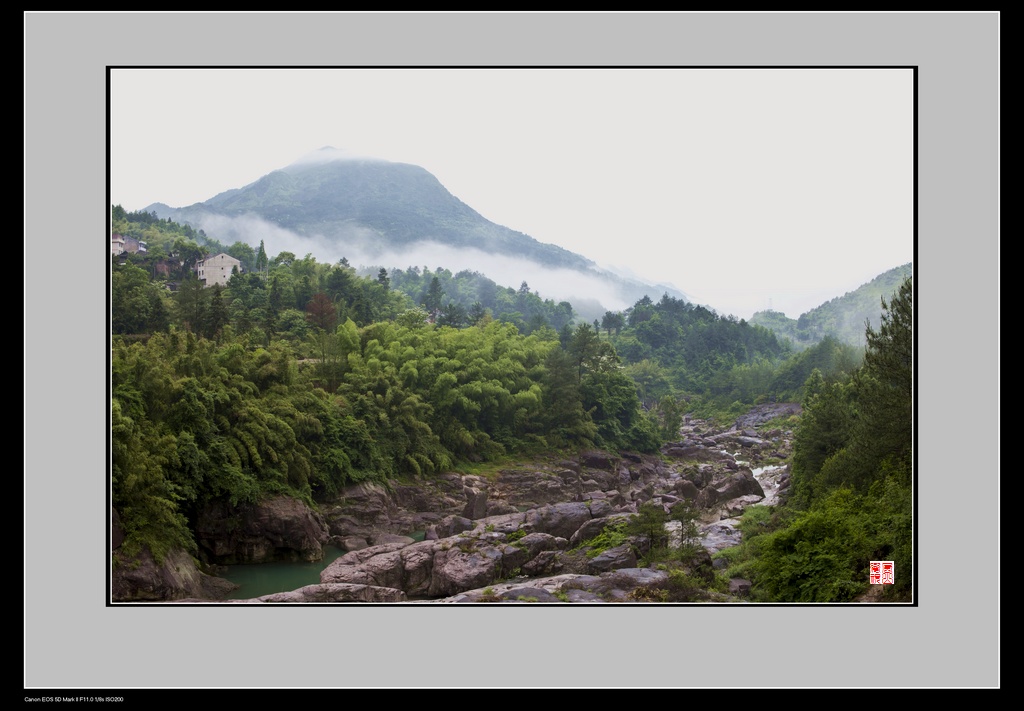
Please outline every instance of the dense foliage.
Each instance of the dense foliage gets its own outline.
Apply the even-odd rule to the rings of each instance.
[[[792,353],[787,343],[778,340],[771,331],[731,317],[720,316],[713,310],[665,295],[656,303],[646,296],[622,313],[607,312],[601,321],[595,323],[625,363],[626,372],[635,382],[638,394],[645,406],[659,421],[666,438],[677,428],[679,415],[685,410],[713,419],[717,415],[732,416],[740,413],[729,411],[735,405],[744,409],[771,397],[786,398],[794,394],[788,378],[780,378],[785,359]]]
[[[753,578],[755,595],[764,600],[814,602],[850,600],[868,589],[868,569],[870,561],[894,560],[895,584],[883,586],[887,599],[909,600],[912,594],[913,564],[913,281],[906,279],[889,301],[882,299],[883,314],[877,330],[869,325],[865,330],[866,350],[863,365],[850,374],[828,378],[816,369],[808,379],[801,420],[797,429],[792,462],[792,492],[786,504],[771,515],[756,506],[747,513],[748,525],[743,530],[745,545],[725,555],[735,564],[732,572]]]
[[[906,264],[887,271],[853,291],[829,301],[793,319],[778,311],[764,311],[756,313],[750,319],[751,323],[768,328],[782,338],[788,339],[798,348],[805,348],[829,337],[850,345],[861,346],[865,344],[865,322],[877,329],[880,322],[879,300],[896,291],[901,283],[912,274],[912,264]]]
[[[484,461],[523,451],[599,447],[654,451],[661,442],[612,346],[599,340],[589,324],[563,324],[562,334],[539,322],[528,335],[512,324],[482,316],[475,325],[449,324],[393,287],[385,272],[363,278],[345,264],[330,265],[284,253],[268,259],[260,246],[253,259],[261,271],[234,273],[225,287],[205,286],[190,275],[180,280],[155,278],[138,254],[112,259],[112,378],[113,498],[130,546],[147,545],[158,557],[175,544],[193,549],[191,524],[210,501],[253,502],[271,493],[284,493],[313,503],[327,500],[349,484],[370,480],[386,485],[402,476],[428,476],[461,462]]]
[[[195,552],[193,525],[204,506],[222,500],[234,506],[280,492],[318,505],[354,483],[372,481],[388,487],[402,477],[425,477],[463,463],[494,461],[511,454],[596,447],[651,452],[677,435],[683,412],[736,414],[769,399],[801,399],[804,410],[795,437],[790,498],[774,512],[754,506],[744,518],[744,546],[727,553],[733,572],[753,579],[756,600],[844,601],[864,592],[870,560],[895,560],[898,581],[885,592],[894,599],[909,599],[912,577],[913,297],[909,278],[882,306],[879,325],[866,325],[863,350],[828,336],[797,352],[770,330],[666,295],[657,303],[646,297],[622,313],[610,312],[592,324],[575,322],[571,304],[544,300],[524,283],[518,289],[504,288],[475,272],[376,269],[361,275],[344,261],[331,265],[285,252],[272,256],[241,242],[225,246],[151,213],[129,213],[113,208],[115,232],[146,241],[149,251],[111,259],[111,427],[113,503],[126,536],[125,551],[148,547],[158,559],[175,546]],[[194,278],[195,261],[224,250],[244,265],[224,286],[206,287]],[[647,535],[654,559],[666,548],[654,532],[663,529],[662,513],[646,509],[615,535]],[[679,578],[680,600],[692,594],[690,578]],[[693,544],[692,517],[683,538]]]
[[[515,325],[520,332],[527,334],[546,326],[558,331],[572,323],[574,318],[572,304],[564,301],[557,303],[550,299],[543,299],[523,281],[518,289],[502,287],[479,272],[464,270],[454,274],[448,269],[438,268],[434,270],[414,266],[407,269],[392,269],[389,274],[383,267],[368,268],[364,273],[382,275],[389,280],[392,287],[405,293],[428,310],[437,313],[439,321],[448,325],[460,326],[478,323],[483,318],[492,318]]]

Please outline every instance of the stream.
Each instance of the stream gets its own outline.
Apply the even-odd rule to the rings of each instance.
[[[709,553],[713,554],[727,548],[739,545],[742,537],[737,527],[739,520],[738,516],[720,520],[706,525],[701,528],[706,534],[703,544]],[[752,468],[751,472],[762,488],[765,494],[765,498],[754,506],[773,506],[778,502],[779,476],[787,470],[785,465],[775,465],[763,467]],[[736,458],[737,464],[742,467],[747,467],[750,463]],[[735,453],[732,457],[737,458],[740,453]]]

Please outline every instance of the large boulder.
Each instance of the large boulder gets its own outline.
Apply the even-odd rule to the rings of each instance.
[[[191,555],[181,549],[173,549],[158,563],[148,549],[143,549],[138,556],[128,557],[117,551],[114,555],[115,564],[111,574],[111,593],[113,602],[141,602],[178,600],[192,598],[219,601],[238,586],[224,579],[204,574],[199,569]]]
[[[584,523],[572,536],[569,540],[569,545],[574,548],[579,546],[585,542],[596,537],[608,526],[612,524],[628,521],[630,514],[626,513],[618,513],[592,519]]]
[[[606,550],[589,560],[587,567],[588,574],[594,575],[623,568],[636,568],[637,560],[632,544],[626,543]]]
[[[368,538],[379,532],[398,532],[393,523],[393,518],[397,517],[399,509],[392,494],[383,487],[375,483],[366,482],[346,487],[341,491],[335,503],[324,507],[324,518],[332,536],[345,537],[354,536]],[[407,502],[419,504],[418,498],[426,497],[422,493],[418,495],[406,489],[402,492]]]
[[[568,539],[584,524],[594,517],[590,507],[584,502],[566,502],[541,507],[527,512],[526,525],[531,531],[547,533],[551,535]]]
[[[472,520],[483,518],[487,516],[488,493],[487,489],[483,487],[465,486],[463,491],[466,501],[465,507],[462,512],[462,517]]]
[[[201,551],[210,562],[223,565],[257,563],[283,560],[314,561],[323,559],[323,546],[330,538],[327,525],[321,515],[300,500],[285,496],[279,496],[257,504],[232,507],[225,501],[209,504],[199,515],[196,526],[196,537]]]
[[[750,470],[744,469],[702,489],[695,500],[695,507],[702,509],[711,509],[730,500],[750,495],[763,499],[765,495],[761,486],[754,477]]]
[[[539,468],[502,470],[498,474],[492,487],[491,497],[502,499],[512,506],[532,507],[575,499],[578,489],[579,474],[575,471],[560,465],[551,470]]]
[[[583,466],[592,469],[602,469],[610,472],[616,471],[619,457],[607,452],[601,451],[587,451],[580,454],[580,459]]]
[[[407,598],[401,590],[378,586],[351,584],[314,584],[291,591],[266,595],[246,602],[277,603],[324,603],[353,602],[404,602]]]
[[[482,543],[475,539],[457,537],[439,543],[433,557],[433,567],[430,584],[426,594],[432,597],[449,596],[467,590],[485,586],[496,580],[503,569],[501,565],[503,556],[501,550],[495,546]]]

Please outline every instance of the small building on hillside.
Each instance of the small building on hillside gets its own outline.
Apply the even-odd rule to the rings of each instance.
[[[135,238],[125,236],[118,234],[111,234],[111,255],[120,255],[126,252],[133,254],[146,254],[148,245],[144,242]]]
[[[147,251],[147,246],[146,242],[130,237],[124,237],[124,251],[135,254],[145,254]]]
[[[225,253],[220,253],[207,258],[196,263],[197,278],[207,287],[217,284],[225,287],[235,269],[242,273],[241,261]]]

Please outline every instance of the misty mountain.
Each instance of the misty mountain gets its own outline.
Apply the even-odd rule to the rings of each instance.
[[[646,295],[656,299],[666,292],[677,298],[687,298],[676,289],[608,272],[583,256],[554,245],[542,243],[525,234],[491,222],[449,192],[431,173],[416,165],[353,157],[327,146],[244,187],[227,191],[201,203],[175,209],[158,202],[145,209],[161,217],[192,226],[226,245],[240,240],[254,246],[271,233],[276,239],[268,240],[268,249],[287,249],[298,254],[312,252],[316,257],[347,258],[351,264],[377,264],[395,268],[422,265],[480,271],[504,286],[518,287],[525,280],[547,297],[571,301],[584,318],[596,318],[605,309],[622,310]],[[283,237],[291,240],[287,247],[277,248]]]
[[[884,297],[888,302],[897,291],[905,278],[913,275],[912,264],[908,263],[885,272],[871,281],[844,295],[833,299],[803,314],[796,320],[788,318],[783,313],[775,311],[759,311],[749,319],[749,323],[766,327],[774,331],[777,335],[788,339],[798,347],[810,346],[830,335],[851,345],[864,346],[865,325],[868,321],[875,330],[879,328],[882,309],[880,300]]]

